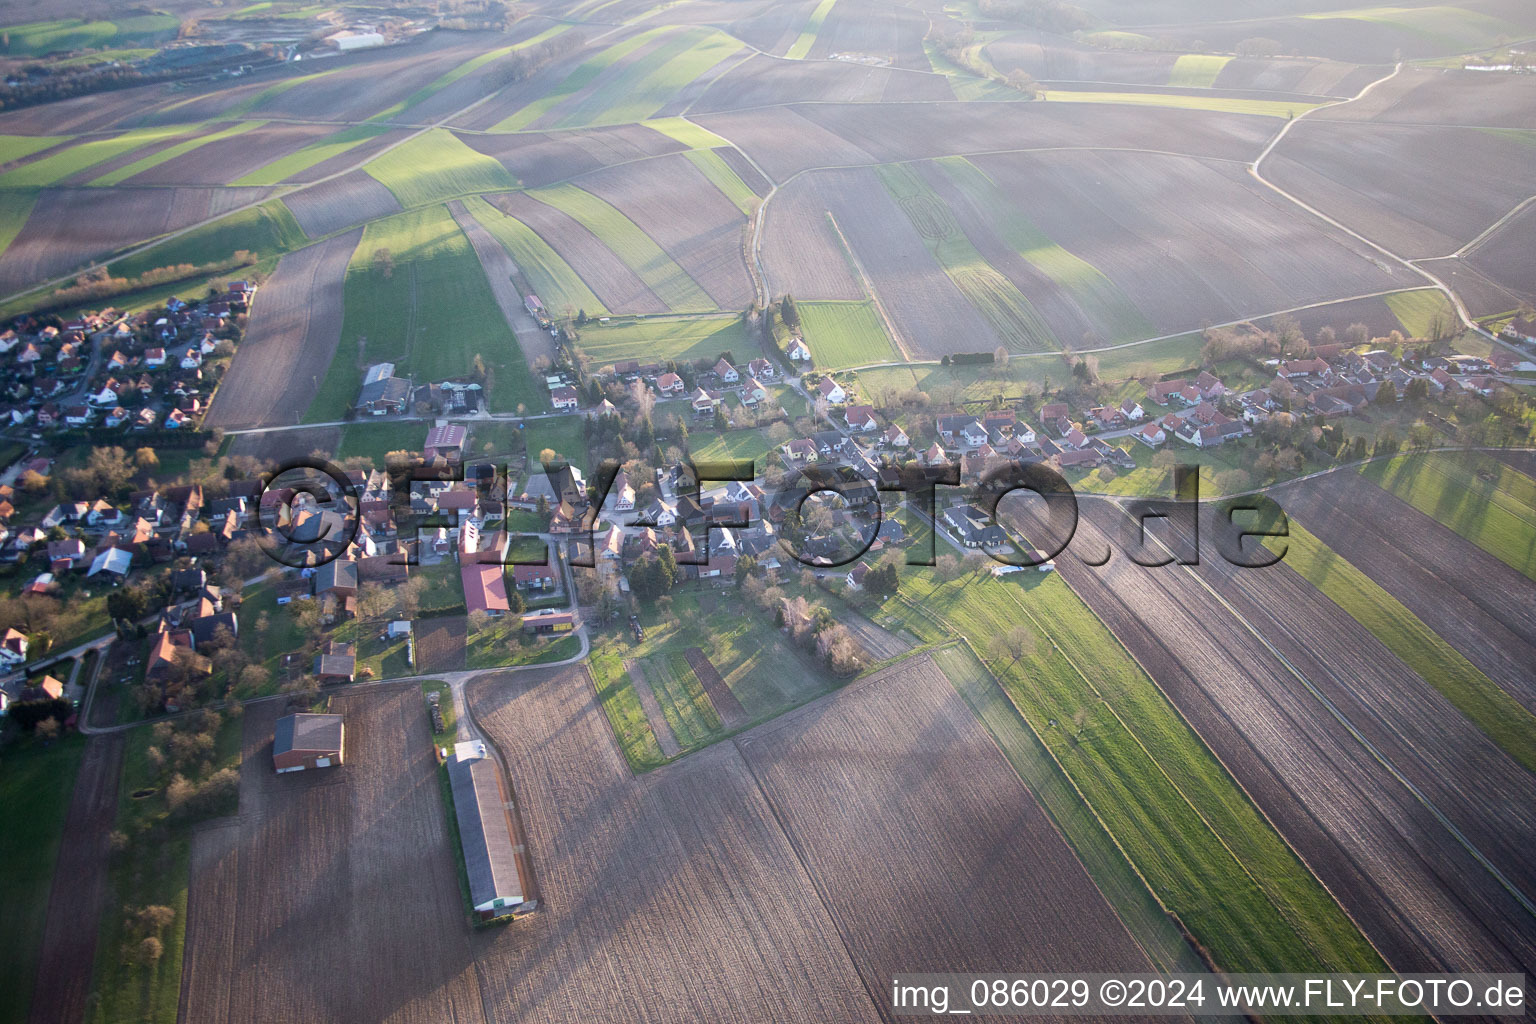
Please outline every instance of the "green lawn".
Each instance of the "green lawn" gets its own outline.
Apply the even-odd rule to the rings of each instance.
[[[238,642],[244,652],[268,671],[270,680],[262,692],[274,692],[283,681],[284,657],[299,650],[304,646],[304,635],[296,620],[303,603],[295,600],[284,606],[277,606],[275,587],[262,586],[244,594],[239,613],[240,628]],[[257,622],[265,614],[268,627],[265,633],[258,629]],[[237,696],[244,699],[263,693],[237,691]],[[307,672],[310,665],[297,666]]]
[[[1214,85],[1221,71],[1232,58],[1228,56],[1201,54],[1182,54],[1176,60],[1169,77],[1168,85],[1179,87],[1193,87],[1208,88]]]
[[[768,438],[765,431],[758,429],[734,430],[721,434],[700,432],[690,436],[690,451],[695,462],[750,461],[760,470],[774,458],[775,446]]]
[[[806,301],[797,305],[806,342],[811,347],[818,370],[833,370],[868,364],[895,361],[899,358],[871,301]]]
[[[1201,110],[1215,112],[1286,118],[1293,118],[1322,104],[1317,103],[1251,99],[1214,95],[1105,91],[1043,90],[1040,99],[1051,102],[1132,105]]]
[[[16,741],[6,749],[0,779],[0,802],[7,824],[0,832],[0,862],[16,867],[6,894],[5,927],[0,928],[0,1020],[26,1021],[33,989],[56,861],[74,783],[88,740],[77,734],[46,747],[29,739]]]
[[[1384,462],[1375,462],[1361,469],[1362,475],[1531,578],[1536,579],[1536,481],[1494,459],[1449,453],[1434,453],[1422,455],[1406,455]]]
[[[759,198],[714,149],[695,149],[684,153],[685,158],[695,165],[743,214],[750,217],[758,206]]]
[[[1277,963],[1329,970],[1379,970],[1380,960],[1358,931],[1276,833],[1152,682],[1093,614],[1056,574],[958,580],[939,586],[930,570],[908,570],[903,576],[903,594],[885,603],[880,612],[921,629],[931,619],[976,642],[1008,695],[1159,898],[1179,916],[1226,970],[1267,970]],[[1006,637],[1017,624],[1028,628],[1028,644],[1005,653],[992,647],[992,638]]]
[[[1384,589],[1292,520],[1287,538],[1271,538],[1264,542],[1274,551],[1284,554],[1285,564],[1309,581],[1363,626],[1508,753],[1528,769],[1536,772],[1536,716],[1503,690]]]
[[[421,206],[469,194],[516,189],[519,183],[501,163],[469,147],[448,130],[438,128],[419,135],[379,156],[365,165],[365,170],[389,189],[405,208]]]
[[[376,467],[384,468],[388,452],[400,450],[420,452],[429,425],[421,422],[370,422],[363,420],[349,424],[343,428],[341,442],[336,454],[339,460],[361,455],[371,458]]]
[[[590,324],[580,329],[580,349],[592,359],[594,366],[601,367],[628,360],[644,362],[691,361],[703,358],[714,359],[725,350],[733,353],[739,366],[752,358],[757,348],[749,342],[741,318],[734,316],[677,319],[661,317],[631,319],[604,324]]]
[[[229,184],[239,186],[257,186],[278,184],[326,160],[351,150],[364,142],[388,131],[389,127],[377,125],[357,125],[343,128],[333,134],[256,169]]]
[[[435,565],[425,565],[411,568],[412,577],[426,580],[426,586],[421,596],[420,611],[423,617],[463,608],[464,600],[460,568],[454,559],[450,558]]]
[[[936,161],[959,191],[989,218],[1000,240],[1017,252],[1040,273],[1054,282],[1102,327],[1105,343],[1126,342],[1154,336],[1158,331],[1116,284],[1091,264],[1073,254],[1041,231],[1027,218],[1014,200],[1003,192],[985,173],[963,157],[946,157]]]
[[[466,639],[466,669],[488,669],[521,665],[544,664],[560,661],[576,656],[580,649],[580,638],[574,635],[568,635],[557,638],[538,638],[525,646],[519,642],[523,636],[520,616],[508,615],[492,621],[485,630],[470,632]],[[510,593],[512,583],[509,574],[507,585]]]
[[[788,59],[804,59],[809,52],[826,17],[830,12],[836,0],[821,0],[813,10],[805,26],[785,54]]]
[[[1014,283],[984,260],[948,209],[909,164],[891,164],[878,167],[879,176],[943,270],[996,333],[1010,351],[1025,352],[1059,348],[1048,325]],[[978,340],[978,350],[991,350],[992,343]]]
[[[587,474],[589,460],[581,417],[565,416],[528,421],[523,432],[530,472],[538,469],[538,459],[541,451],[547,448],[551,449]]]
[[[398,376],[413,375],[419,384],[472,373],[478,354],[494,378],[488,382],[488,400],[492,411],[515,411],[521,404],[536,412],[547,407],[547,390],[533,379],[515,339],[496,303],[484,271],[469,242],[444,206],[429,206],[369,223],[348,267],[344,288],[344,314],[341,345],[305,418],[310,423],[338,419],[355,400],[362,376],[358,342],[363,338],[362,356],[366,363],[396,362]],[[382,248],[391,254],[388,267],[374,257]]]
[[[1460,323],[1445,294],[1435,289],[1420,289],[1409,291],[1398,292],[1385,296],[1384,300],[1411,338],[1429,338],[1434,336],[1436,327],[1448,331]]]
[[[673,312],[708,312],[717,308],[695,281],[658,246],[646,233],[620,211],[599,197],[572,184],[564,183],[530,191],[529,196],[567,214],[585,227],[606,244]]]
[[[171,125],[135,129],[113,136],[87,139],[54,153],[0,174],[0,188],[23,188],[47,186],[111,159],[172,138],[186,135],[196,138],[200,125]]]
[[[493,206],[477,195],[464,200],[465,207],[504,247],[531,286],[552,313],[559,314],[567,308],[577,311],[584,310],[591,316],[603,316],[608,312],[596,295],[570,265],[531,228]]]
[[[667,763],[623,664],[624,653],[619,645],[610,643],[593,649],[587,663],[593,678],[598,697],[626,759],[634,772],[643,772]]]
[[[74,18],[14,25],[4,28],[0,54],[15,57],[41,56],[48,53],[89,48],[100,48],[129,43],[158,43],[175,38],[180,21],[177,17],[165,14],[151,13],[110,20],[86,20]]]

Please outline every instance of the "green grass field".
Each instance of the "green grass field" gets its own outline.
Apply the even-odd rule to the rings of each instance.
[[[1362,469],[1362,475],[1531,578],[1536,579],[1536,481],[1492,458],[1473,458],[1448,452],[1405,456],[1371,464]]]
[[[1115,104],[1202,110],[1214,112],[1285,118],[1295,117],[1322,104],[1314,103],[1251,99],[1213,95],[1196,95],[1115,91],[1044,90],[1039,97],[1048,102]]]
[[[923,628],[919,620],[944,622],[952,631],[972,639],[1009,696],[1150,886],[1228,970],[1260,970],[1275,963],[1304,964],[1332,970],[1379,970],[1380,960],[1321,886],[1256,809],[1158,689],[1095,616],[1055,574],[1001,580],[964,578],[940,586],[929,570],[910,570],[902,576],[903,593],[885,603],[879,613]],[[1021,624],[1027,630],[1023,645],[993,643]]]
[[[0,44],[0,54],[16,57],[39,56],[47,53],[90,48],[99,48],[130,43],[159,43],[175,38],[180,22],[177,17],[165,14],[141,14],[120,19],[87,21],[75,18],[15,25],[4,28]]]
[[[75,780],[88,740],[76,734],[48,747],[30,740],[14,742],[5,752],[5,769],[0,774],[0,807],[5,807],[7,826],[0,830],[0,862],[16,867],[6,895],[5,927],[0,928],[0,1020],[26,1021],[33,990],[56,861]]]
[[[389,189],[405,208],[409,208],[476,193],[516,189],[518,182],[500,162],[471,148],[446,129],[432,129],[387,152],[365,165],[365,170]]]
[[[814,43],[820,28],[837,0],[821,0],[813,10],[805,26],[786,52],[786,57],[790,59],[802,59],[806,57]]]
[[[649,119],[643,122],[644,126],[695,150],[707,151],[716,148],[731,146],[729,141],[682,116]]]
[[[240,186],[257,186],[278,184],[332,157],[340,155],[389,130],[385,125],[358,125],[344,128],[322,140],[318,141],[256,169],[230,184]]]
[[[529,196],[567,214],[580,223],[606,244],[674,312],[708,312],[718,308],[699,285],[640,228],[620,211],[604,200],[572,184],[566,183],[529,191]]]
[[[679,651],[640,658],[639,665],[644,677],[649,684],[675,737],[685,751],[710,743],[723,730],[720,718],[691,668]]]
[[[567,416],[528,421],[524,431],[524,441],[531,471],[538,470],[539,455],[546,448],[551,449],[587,474],[589,467],[589,460],[581,418]]]
[[[1384,297],[1385,302],[1402,325],[1406,333],[1412,338],[1429,338],[1434,336],[1437,326],[1448,333],[1459,325],[1459,320],[1445,294],[1433,288],[1392,293]]]
[[[99,187],[116,185],[134,176],[199,148],[209,143],[237,136],[261,126],[265,122],[257,121],[247,121],[238,123],[189,139],[147,155],[137,160],[117,168],[90,181],[90,185]]]
[[[608,312],[596,295],[568,263],[535,232],[520,221],[504,213],[476,195],[464,200],[465,207],[506,249],[521,272],[549,310],[560,311],[568,306],[575,310],[586,310],[590,316],[603,316]]]
[[[1448,52],[1471,52],[1502,44],[1508,40],[1523,38],[1529,34],[1526,28],[1469,8],[1442,4],[1424,7],[1380,6],[1303,14],[1299,16],[1311,20],[1352,20],[1397,27],[1413,34],[1433,39]]]
[[[339,460],[361,455],[371,458],[375,466],[381,468],[385,466],[387,452],[400,450],[417,452],[421,450],[428,425],[420,422],[385,422],[371,423],[364,420],[348,424],[343,428],[341,441],[336,454]]]
[[[497,306],[477,256],[445,206],[429,206],[369,223],[348,267],[344,288],[345,310],[340,348],[305,419],[310,423],[338,419],[355,399],[362,372],[358,364],[358,338],[366,339],[363,350],[367,363],[396,362],[399,375],[413,374],[419,383],[470,374],[478,354],[492,375],[487,399],[492,411],[514,411],[520,404],[535,412],[547,408],[547,391],[531,377],[516,340]],[[379,249],[389,249],[391,265],[387,268],[374,258]]]
[[[580,329],[579,347],[599,367],[632,359],[644,362],[674,360],[689,361],[707,357],[712,359],[729,349],[739,362],[749,361],[755,351],[751,346],[740,318],[720,316],[679,319],[667,318],[643,318],[605,324],[590,324]]]
[[[2,254],[26,223],[36,202],[37,192],[30,190],[0,190],[0,254]]]
[[[760,471],[766,465],[775,446],[761,429],[731,430],[722,434],[711,431],[706,435],[702,432],[690,436],[690,450],[695,462],[751,461]]]
[[[627,761],[635,772],[647,771],[666,762],[624,665],[623,648],[614,642],[594,647],[587,663],[595,684],[598,697]]]
[[[745,184],[737,173],[712,149],[695,149],[683,154],[746,216],[751,216],[759,202],[759,197]]]
[[[111,137],[87,139],[60,151],[15,168],[0,175],[0,188],[23,188],[47,186],[101,163],[163,141],[183,135],[195,138],[200,129],[199,125],[175,125],[134,129]]]
[[[526,127],[543,116],[563,100],[587,87],[606,69],[652,40],[661,30],[651,29],[611,46],[590,58],[575,69],[557,86],[492,127],[492,132],[512,132]]]
[[[32,154],[70,140],[73,136],[48,136],[0,135],[0,163],[7,163],[23,159]],[[720,144],[725,144],[723,139]]]
[[[1010,351],[1025,352],[1059,348],[1047,324],[1013,282],[990,265],[975,248],[949,210],[910,166],[890,163],[877,168],[881,180],[921,236],[943,270],[988,323]]]
[[[1117,285],[1091,264],[1074,255],[1035,227],[1012,200],[985,174],[963,157],[948,157],[936,161],[953,183],[977,208],[991,217],[997,236],[1040,272],[1059,286],[1104,328],[1106,343],[1126,342],[1156,335],[1155,328]]]
[[[289,210],[280,200],[270,200],[260,206],[234,213],[132,256],[113,262],[109,268],[114,275],[133,277],[155,268],[180,264],[205,265],[229,259],[237,250],[245,250],[264,258],[275,257],[308,244],[308,240]]]
[[[813,352],[817,368],[824,370],[838,369],[867,364],[900,360],[870,300],[860,302],[836,301],[801,302],[797,306],[805,339]]]
[[[1267,539],[1265,543],[1278,553],[1284,552],[1285,564],[1315,586],[1371,633],[1515,759],[1528,769],[1536,772],[1536,716],[1503,690],[1384,589],[1292,520],[1288,537]]]
[[[1201,54],[1182,54],[1176,59],[1167,84],[1171,86],[1208,88],[1214,85],[1221,71],[1232,58],[1228,56]]]
[[[663,29],[663,41],[654,49],[624,65],[605,81],[603,88],[587,92],[566,108],[556,127],[571,128],[631,123],[648,119],[668,103],[675,94],[708,70],[739,51],[743,44],[722,32],[700,28]]]

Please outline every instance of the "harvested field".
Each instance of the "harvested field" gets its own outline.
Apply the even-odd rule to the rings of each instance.
[[[731,691],[706,654],[700,648],[694,647],[685,651],[685,658],[721,719],[724,728],[733,729],[744,723],[748,717],[740,702]]]
[[[400,211],[401,207],[393,194],[381,183],[363,170],[357,170],[341,177],[312,186],[285,196],[283,200],[308,236],[318,238]]]
[[[476,935],[474,946],[487,1020],[539,1019],[558,1024],[600,1020],[673,1021],[680,1015],[729,1024],[802,1019],[872,1022],[880,1020],[810,880],[733,745],[721,744],[636,780],[623,764],[585,668],[574,666],[539,672],[487,674],[469,685],[470,708],[505,756],[545,903],[539,913],[513,927]]]
[[[340,445],[342,428],[338,426],[295,429],[271,432],[235,435],[231,440],[230,454],[251,456],[263,463],[275,463],[318,450],[334,453]]]
[[[919,9],[882,3],[876,0],[829,0],[830,8],[815,33],[815,39],[806,55],[813,59],[827,59],[838,53],[876,56],[887,59],[896,67],[926,71],[930,68],[922,45],[930,24],[928,15]]]
[[[798,178],[780,191],[785,198],[798,193],[810,193],[796,204],[806,217],[823,220],[829,210],[891,318],[900,344],[916,358],[933,358],[952,351],[990,351],[1000,343],[991,326],[978,314],[928,249],[922,236],[872,170],[821,171]],[[816,271],[845,260],[835,233],[830,236],[835,247],[813,256],[803,221],[780,218],[775,199],[766,222],[764,252],[771,292],[789,292],[804,299],[863,297],[857,289],[850,295],[827,295],[828,286],[839,284],[837,277],[826,282]]]
[[[134,88],[72,97],[54,102],[0,112],[0,132],[24,135],[57,134],[102,131],[134,123],[142,118],[146,110],[164,102],[168,94],[164,85],[156,84]]]
[[[491,206],[482,197],[474,196],[462,201],[465,207],[480,224],[510,255],[524,279],[550,310],[563,314],[567,307],[578,312],[584,308],[591,316],[606,316],[607,309],[566,262],[526,225]],[[549,341],[539,345],[524,345],[525,356],[531,347],[536,350],[550,346]]]
[[[681,155],[687,160],[723,195],[745,216],[750,218],[754,213],[760,198],[759,193],[747,184],[733,167],[720,154],[727,153],[742,157],[740,151],[727,147],[719,150],[709,149],[691,150]],[[761,176],[753,174],[757,181],[761,182]],[[742,159],[741,163],[750,168]]]
[[[121,735],[92,737],[79,768],[53,873],[53,885],[39,955],[36,982],[29,1019],[30,1024],[74,1024],[82,1019],[86,1010],[101,916],[108,899],[107,870],[111,854],[109,838],[116,815],[124,742]]]
[[[328,125],[271,123],[234,135],[210,141],[146,169],[124,180],[131,185],[218,185],[229,184],[275,159],[281,159],[334,133],[334,128]],[[92,168],[93,175],[100,168]]]
[[[1489,227],[1533,193],[1529,166],[1536,138],[1471,128],[1305,122],[1296,125],[1263,166],[1266,176],[1311,205],[1398,254],[1412,258],[1451,254]],[[1465,157],[1449,166],[1442,159],[1448,151]]]
[[[1199,580],[1228,587],[1203,560],[1199,574],[1176,566],[1150,571],[1118,557],[1096,570],[1071,557],[1058,560],[1058,571],[1139,660],[1397,971],[1431,969],[1428,965],[1528,965],[1535,955],[1529,916],[1414,797],[1303,688],[1284,662],[1237,616],[1215,604]],[[1084,552],[1103,551],[1120,534],[1125,515],[1103,502],[1085,503],[1073,549]],[[1256,588],[1290,572],[1284,569],[1248,571]],[[1322,643],[1339,628],[1337,611],[1309,638]]]
[[[625,660],[624,667],[650,726],[663,755],[668,758],[676,756],[680,752],[681,748],[658,702],[649,682],[637,661]]]
[[[269,189],[176,188],[172,189],[48,189],[41,192],[27,222],[0,258],[0,294],[5,294],[78,269],[96,260],[139,243],[263,199]]]
[[[1497,294],[1478,303],[1479,312],[1504,312],[1536,296],[1536,254],[1529,241],[1536,228],[1536,204],[1532,204],[1519,212],[1485,240],[1469,251],[1466,261],[1471,270],[1497,284],[1513,301],[1501,301]],[[1459,292],[1464,283],[1458,274],[1455,285]]]
[[[972,161],[1006,194],[1018,197],[1020,210],[1036,228],[1105,275],[1163,333],[1200,328],[1202,322],[1220,323],[1261,312],[1401,287],[1402,280],[1380,268],[1363,245],[1312,220],[1297,217],[1294,208],[1237,168],[1174,157],[1146,155],[1131,168],[1109,154],[1058,153],[974,157]]]
[[[876,158],[838,135],[819,126],[803,115],[809,108],[772,107],[748,112],[699,115],[693,119],[714,133],[728,139],[750,155],[771,179],[781,183],[797,172],[813,167],[863,165],[877,162]],[[856,110],[873,110],[872,105],[856,105]]]
[[[1371,332],[1371,337],[1383,337],[1395,330],[1404,330],[1403,325],[1382,297],[1374,297],[1326,304],[1288,314],[1308,338],[1315,337],[1318,330],[1324,326],[1332,326],[1339,335],[1349,326],[1356,323],[1364,323]],[[1266,329],[1271,325],[1271,320],[1260,318],[1253,322]]]
[[[771,186],[767,180],[742,151],[732,148],[713,151],[738,177],[754,195],[761,196],[766,195]]]
[[[343,285],[348,263],[362,236],[361,228],[284,256],[254,300],[248,332],[230,367],[230,378],[237,386],[220,387],[205,422],[222,428],[297,424],[309,408],[336,352],[341,337]]]
[[[1502,128],[1536,129],[1536,84],[1529,76],[1459,71],[1425,67],[1404,66],[1402,70],[1358,101],[1319,112],[1314,117],[1320,120],[1447,125],[1477,125]]]
[[[380,150],[403,140],[408,134],[407,129],[382,129],[378,126],[367,125],[344,128],[310,147],[291,154],[281,162],[258,169],[248,177],[252,180],[259,180],[270,174],[281,174],[284,181],[300,183],[315,182],[350,170],[369,159]]]
[[[846,627],[869,653],[873,661],[882,661],[897,657],[911,649],[912,645],[907,639],[878,625],[852,609],[845,608],[838,611],[838,621]]]
[[[448,615],[415,620],[415,637],[417,662],[416,669],[421,675],[462,670],[465,666],[465,659],[467,632],[467,621],[465,615]]]
[[[485,272],[491,292],[508,326],[514,333],[531,372],[539,359],[553,360],[555,355],[553,340],[532,318],[513,279],[519,269],[507,251],[477,218],[469,214],[463,202],[455,201],[449,204],[450,212],[470,243]]]
[[[273,724],[283,709],[280,701],[252,705],[245,718],[239,816],[230,824],[201,832],[194,838],[180,1019],[217,1024],[295,1020],[385,1019],[413,1024],[451,1020],[484,1024],[473,959],[473,936],[466,925],[428,723],[419,687],[408,685],[333,695],[332,710],[346,718],[345,765],[278,776],[271,768]],[[404,914],[412,927],[397,927]]]
[[[811,874],[869,990],[884,993],[891,978],[915,963],[946,971],[985,970],[998,963],[1028,963],[1040,971],[1148,969],[1145,958],[1075,857],[969,710],[929,658],[913,658],[738,738],[737,746]],[[911,899],[923,893],[924,912],[913,913]]]
[[[909,101],[946,101],[953,98],[947,83],[941,76],[897,69],[833,62],[792,64],[758,53],[718,78],[691,107],[689,115],[776,106],[796,102],[871,103]]]
[[[625,215],[666,253],[708,296],[713,305],[722,309],[746,308],[754,295],[745,260],[743,240],[746,224],[741,212],[693,163],[679,154],[596,172],[581,179],[582,189],[605,200]]]
[[[761,254],[771,292],[786,291],[803,299],[865,300],[867,296],[836,229],[827,215],[838,195],[822,175],[807,175],[782,188],[764,208],[761,238]],[[869,182],[875,188],[879,182]]]
[[[465,144],[499,161],[527,187],[532,188],[578,177],[602,168],[681,151],[686,148],[678,141],[639,125],[624,125],[554,133],[519,133],[510,135],[464,134],[459,137]]]
[[[1023,102],[1009,104],[1006,117],[998,117],[998,108],[988,103],[950,104],[817,104],[791,108],[807,120],[883,162],[1012,150],[1095,147],[1169,152],[1211,159],[1247,161],[1256,156],[1277,128],[1272,119],[1189,109],[1135,107],[1111,104]],[[845,162],[835,150],[823,155],[807,154],[818,167]],[[745,149],[761,160],[766,157],[748,144]],[[780,137],[780,144],[789,150],[792,139]]]

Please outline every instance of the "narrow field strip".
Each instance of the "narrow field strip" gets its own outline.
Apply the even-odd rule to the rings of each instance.
[[[596,694],[628,764],[636,772],[645,771],[665,763],[669,755],[664,754],[632,679],[621,658],[610,649],[594,649],[589,657],[588,663]],[[658,703],[657,712],[665,722],[665,716]],[[677,742],[674,734],[673,745]]]
[[[176,125],[134,129],[112,137],[86,140],[61,151],[0,174],[0,188],[22,188],[47,186],[101,163],[177,136],[195,137],[202,125]]]
[[[428,99],[445,88],[485,66],[516,52],[538,44],[571,28],[569,24],[556,24],[524,41],[483,53],[450,70],[399,102],[367,119],[374,122],[386,121]]]
[[[1283,118],[1293,118],[1323,104],[1318,103],[1247,99],[1234,97],[1142,92],[1077,91],[1071,90],[1045,90],[1040,93],[1040,99],[1049,102],[1132,105],[1202,110],[1214,112]]]
[[[90,181],[89,185],[99,187],[116,185],[142,172],[199,148],[209,143],[240,135],[263,125],[263,121],[248,121],[230,125],[217,131],[191,138],[175,145],[157,151],[129,164],[118,168]]]
[[[358,125],[349,127],[256,169],[230,184],[237,186],[255,186],[276,185],[324,161],[349,151],[362,143],[385,133],[391,129],[384,126]]]
[[[1494,480],[1484,479],[1469,459],[1444,453],[1409,455],[1363,467],[1362,475],[1527,576],[1536,579],[1536,482],[1507,465],[1491,460],[1479,464]]]
[[[1284,554],[1285,563],[1371,632],[1384,645],[1437,690],[1502,749],[1529,770],[1536,771],[1536,716],[1503,690],[1397,600],[1392,595],[1292,519],[1288,538],[1269,538],[1264,542],[1273,551]]]
[[[37,200],[37,192],[33,190],[2,190],[0,194],[0,254],[3,254],[10,244],[25,225]]]
[[[837,0],[822,0],[813,10],[805,26],[797,38],[787,51],[785,56],[790,59],[804,59],[815,42],[820,28]]]
[[[712,149],[694,149],[683,154],[709,181],[745,215],[750,217],[758,205],[759,198],[729,165]]]
[[[602,199],[572,184],[567,183],[530,191],[529,196],[573,218],[601,240],[674,312],[707,312],[718,309],[702,288],[643,231],[619,210]]]
[[[651,29],[607,48],[582,63],[554,88],[495,125],[490,130],[494,132],[513,132],[526,127],[543,116],[563,100],[585,88],[610,66],[653,40],[661,29]]]
[[[582,100],[560,120],[558,127],[583,127],[596,125],[632,123],[650,118],[679,91],[721,61],[740,51],[742,43],[721,32],[685,28],[662,46],[624,68],[601,89]]]
[[[921,236],[940,266],[1012,352],[1038,351],[1058,347],[1049,326],[1015,284],[986,261],[960,227],[949,210],[910,166],[892,163],[878,168],[878,176]]]
[[[270,100],[299,85],[319,79],[341,69],[329,69],[324,71],[301,75],[283,80],[272,85],[227,111],[225,116],[239,118],[253,113]],[[200,97],[193,97],[184,102],[192,102]]]
[[[35,153],[70,140],[74,136],[48,136],[0,135],[0,163],[7,163],[23,159]]]
[[[465,207],[509,253],[519,269],[548,309],[558,311],[568,306],[577,310],[585,309],[590,316],[604,316],[608,312],[596,295],[568,263],[535,232],[520,221],[500,211],[478,196],[472,196],[463,200]]]
[[[471,148],[446,129],[437,128],[411,138],[365,165],[366,172],[387,187],[404,208],[419,206],[482,192],[511,190],[518,187],[518,181],[500,162]]]
[[[705,151],[732,145],[729,141],[682,116],[655,118],[640,122],[646,127],[693,149]]]
[[[964,157],[946,157],[935,161],[955,185],[977,208],[992,217],[998,237],[1041,273],[1065,290],[1084,310],[1092,312],[1107,329],[1110,343],[1140,339],[1156,335],[1157,329],[1114,282],[1090,263],[1078,257],[1038,229],[988,176]]]

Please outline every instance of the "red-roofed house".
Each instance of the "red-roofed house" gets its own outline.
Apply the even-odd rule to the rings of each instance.
[[[494,616],[505,614],[510,609],[502,566],[495,563],[472,563],[461,566],[461,576],[467,613],[482,611]]]

